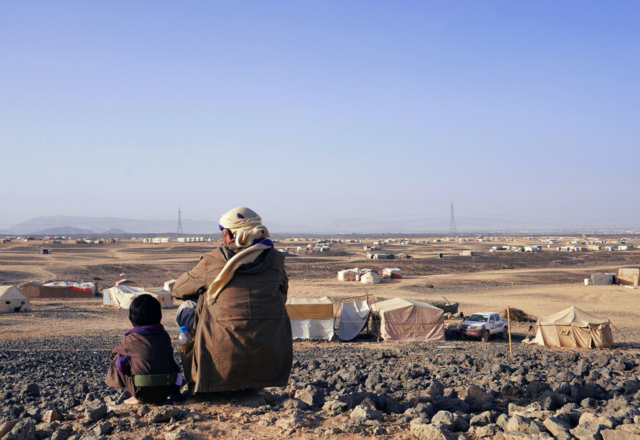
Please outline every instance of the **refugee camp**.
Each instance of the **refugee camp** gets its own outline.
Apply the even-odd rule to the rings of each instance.
[[[520,440],[640,440],[640,204],[635,203],[640,155],[639,1],[366,1],[306,0],[47,2],[0,2],[0,98],[2,185],[0,217],[0,440]]]

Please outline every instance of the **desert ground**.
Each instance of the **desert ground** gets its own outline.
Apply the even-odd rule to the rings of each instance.
[[[290,250],[286,259],[290,296],[344,298],[369,294],[379,300],[400,297],[428,302],[446,299],[457,303],[466,316],[475,311],[504,312],[506,307],[520,309],[534,319],[574,305],[597,316],[610,318],[614,325],[615,350],[574,350],[531,347],[520,342],[530,329],[531,323],[513,323],[513,356],[505,341],[464,341],[448,330],[446,344],[380,342],[364,336],[354,343],[326,342],[294,342],[295,360],[290,386],[281,390],[268,390],[259,395],[232,394],[189,400],[160,422],[147,415],[161,410],[123,406],[121,390],[107,390],[102,382],[108,363],[108,353],[129,326],[127,311],[102,305],[101,298],[74,300],[32,300],[32,312],[0,315],[0,370],[2,407],[0,421],[14,428],[15,422],[34,420],[37,439],[117,438],[121,439],[158,438],[349,438],[366,435],[386,438],[484,438],[504,436],[514,430],[498,420],[499,414],[515,417],[508,404],[527,406],[539,401],[535,392],[505,392],[505,374],[527,376],[519,384],[528,391],[532,382],[544,382],[557,396],[560,392],[552,383],[564,368],[574,368],[574,363],[587,362],[594,367],[585,371],[581,384],[566,378],[558,382],[571,387],[587,386],[595,366],[612,371],[597,373],[616,386],[602,382],[599,396],[602,408],[608,408],[619,395],[620,383],[636,379],[640,362],[638,350],[640,291],[637,287],[584,285],[584,279],[596,272],[616,272],[621,267],[640,267],[640,250],[622,251],[557,252],[556,247],[584,237],[565,237],[548,248],[539,237],[502,237],[493,241],[449,241],[402,245],[397,242],[383,244],[379,253],[408,253],[412,260],[366,260],[363,248],[381,237],[354,237],[363,243],[333,243],[329,252],[313,253],[295,252],[313,240],[294,241],[280,236],[275,247]],[[123,272],[142,287],[155,290],[194,266],[201,255],[214,247],[216,243],[144,243],[140,240],[123,239],[114,244],[51,244],[52,255],[37,254],[39,241],[0,243],[0,285],[16,285],[28,281],[99,281],[100,289],[112,286]],[[402,279],[385,279],[377,285],[337,281],[337,271],[356,267],[382,269],[393,266],[402,269]],[[542,252],[488,251],[495,245],[526,246],[542,244]],[[491,394],[490,405],[480,405],[469,396],[471,383]],[[87,420],[87,408],[102,401],[109,410],[101,420]],[[174,309],[164,309],[163,323],[171,336],[178,336]],[[552,428],[529,428],[523,432],[533,438],[561,437]],[[461,421],[447,425],[434,419],[447,408]],[[471,420],[489,408],[495,411],[490,422],[474,425]],[[403,374],[412,376],[412,387],[393,388]],[[371,368],[381,368],[379,377],[390,386],[364,382],[375,375]],[[378,414],[354,418],[353,411],[366,411],[367,405]],[[536,418],[527,413],[530,420],[544,426],[550,414]],[[442,437],[429,437],[427,426],[437,426]],[[53,408],[60,420],[48,421],[44,414]],[[343,375],[344,385],[331,385],[334,375]],[[458,407],[445,399],[463,400],[471,405]],[[617,425],[640,423],[627,415]],[[492,365],[499,359],[504,371],[492,372]],[[476,256],[460,256],[461,250],[475,249]],[[35,394],[26,389],[34,382],[41,389]],[[0,438],[11,440],[11,431],[5,435],[0,424]],[[616,373],[614,363],[627,366]],[[465,382],[462,372],[476,379]],[[496,424],[496,430],[477,431]],[[606,237],[611,244],[622,237]],[[569,420],[576,430],[580,420]],[[583,438],[567,431],[568,438]],[[354,369],[368,370],[364,377]],[[581,405],[574,394],[572,405]],[[591,438],[605,438],[599,431]]]

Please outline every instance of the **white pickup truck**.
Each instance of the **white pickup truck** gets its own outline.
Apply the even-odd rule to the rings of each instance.
[[[504,338],[508,338],[508,326],[507,321],[502,319],[498,313],[490,312],[481,312],[470,315],[460,326],[461,339],[466,339],[469,337],[477,337],[481,338],[483,342],[487,342],[491,335],[500,335]]]

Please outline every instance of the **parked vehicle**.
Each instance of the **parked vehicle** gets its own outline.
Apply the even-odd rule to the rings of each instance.
[[[502,319],[498,313],[490,312],[481,312],[470,315],[460,326],[461,339],[466,339],[469,337],[479,337],[484,342],[488,341],[491,335],[501,335],[503,339],[508,337],[508,328],[507,321]]]

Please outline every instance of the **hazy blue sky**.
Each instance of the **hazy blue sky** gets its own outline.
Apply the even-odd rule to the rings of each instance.
[[[0,229],[42,215],[110,216],[143,219],[174,219],[180,206],[184,218],[217,220],[223,211],[242,204],[261,212],[265,222],[308,224],[309,230],[380,229],[414,232],[448,229],[450,204],[454,201],[458,229],[573,226],[638,227],[640,223],[640,25],[640,3],[636,1],[214,1],[169,2],[155,1],[0,1],[0,147],[3,181],[0,187]]]

